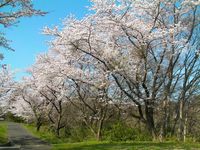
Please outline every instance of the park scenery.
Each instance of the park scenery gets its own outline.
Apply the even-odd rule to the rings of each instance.
[[[48,0],[44,1],[30,0],[0,0],[0,122],[0,149],[5,150],[13,149],[28,150],[162,150],[200,150],[200,0],[58,0]]]

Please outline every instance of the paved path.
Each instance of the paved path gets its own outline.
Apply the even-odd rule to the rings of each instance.
[[[19,145],[21,147],[20,150],[50,150],[51,148],[51,146],[46,142],[39,139],[35,137],[34,137],[29,133],[22,127],[19,124],[15,123],[9,123],[8,126],[8,130],[9,138],[14,145]]]

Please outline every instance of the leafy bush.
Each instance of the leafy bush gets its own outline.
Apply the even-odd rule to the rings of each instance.
[[[24,121],[24,119],[22,117],[18,116],[17,116],[11,112],[7,112],[5,115],[5,119],[8,121],[16,122],[21,123],[25,122]]]
[[[114,141],[123,141],[134,140],[136,139],[135,132],[132,128],[127,127],[124,123],[120,123],[119,121],[119,123],[112,125],[112,127],[110,131],[108,132],[108,136],[109,140]]]
[[[118,123],[112,125],[110,130],[108,131],[106,131],[105,136],[106,139],[112,141],[147,141],[151,140],[151,138],[148,133],[144,132],[143,133],[141,132],[136,128],[132,128],[127,125],[126,124],[122,122],[118,122]]]
[[[88,139],[88,137],[89,139],[91,134],[90,131],[84,126],[78,126],[70,129],[70,134],[69,138],[70,138],[72,142],[81,142]]]

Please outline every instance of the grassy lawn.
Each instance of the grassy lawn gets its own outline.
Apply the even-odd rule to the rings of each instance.
[[[122,143],[117,143],[99,142],[83,142],[81,143],[60,144],[54,144],[53,146],[53,150],[164,150],[162,149],[171,150],[175,149],[184,150],[196,150],[200,149],[200,144],[192,144],[186,143],[188,144],[169,142],[162,143],[150,142],[140,142]]]
[[[7,123],[5,122],[0,122],[0,145],[3,144],[7,143],[8,141],[7,128]]]
[[[30,125],[24,125],[25,128],[31,133],[35,136],[47,141],[52,144],[53,150],[174,150],[197,150],[199,149],[200,150],[200,143],[188,143],[168,142],[161,143],[157,142],[123,142],[125,143],[119,142],[110,142],[106,141],[102,142],[92,141],[83,142],[75,143],[68,143],[70,142],[66,139],[60,139],[43,127],[42,127],[40,132],[37,132],[35,128],[36,127],[34,127]]]

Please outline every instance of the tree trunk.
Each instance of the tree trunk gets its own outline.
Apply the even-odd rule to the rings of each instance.
[[[36,124],[35,124],[36,126],[36,130],[39,131],[40,131],[40,127],[42,126],[42,117],[40,116],[35,115],[36,117]]]
[[[169,100],[167,99],[166,98],[163,102],[163,108],[164,112],[163,117],[161,121],[161,127],[159,135],[159,140],[162,142],[166,136],[167,131],[169,122]]]
[[[102,131],[104,118],[100,120],[97,133],[97,140],[100,141],[102,137]]]
[[[163,137],[164,139],[163,135],[164,137],[164,128],[162,124],[161,127],[159,135],[159,141],[162,142],[163,142]]]
[[[181,141],[183,140],[183,128],[184,124],[183,119],[183,100],[180,100],[179,109],[179,122],[178,135],[178,140]]]
[[[36,127],[37,132],[40,131],[40,130],[42,123],[38,121],[37,120]]]
[[[60,134],[61,124],[62,115],[60,113],[59,116],[56,128],[56,134],[59,138]]]
[[[56,132],[57,137],[60,137],[60,128],[58,128],[57,127]]]
[[[152,106],[150,106],[146,105],[145,109],[146,117],[146,121],[147,127],[150,133],[151,134],[154,141],[157,140],[156,129],[155,131],[154,116],[154,108],[153,110]]]
[[[187,120],[188,122],[187,112],[186,114],[184,122],[183,133],[183,138],[184,142],[186,142],[187,128]]]

